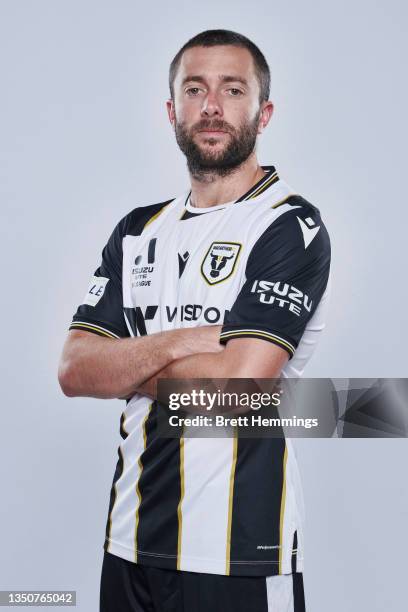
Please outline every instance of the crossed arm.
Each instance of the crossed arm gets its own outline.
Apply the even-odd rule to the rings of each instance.
[[[87,396],[107,399],[112,398],[127,398],[138,392],[147,396],[156,397],[157,379],[162,378],[173,379],[208,378],[278,378],[288,358],[285,350],[267,341],[254,338],[238,338],[229,340],[225,348],[219,342],[220,325],[194,328],[173,330],[136,338],[113,339],[100,337],[90,332],[71,330],[65,343],[59,367],[58,377],[61,388],[68,397]]]
[[[269,342],[255,338],[238,338],[230,340],[223,351],[215,353],[198,353],[173,361],[148,380],[138,387],[138,392],[149,397],[155,398],[157,394],[157,382],[159,378],[172,379],[215,378],[279,378],[281,371],[288,359],[288,355],[285,350]]]

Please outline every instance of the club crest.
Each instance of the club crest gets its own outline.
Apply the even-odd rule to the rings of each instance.
[[[203,260],[201,267],[202,274],[208,284],[213,285],[221,282],[227,279],[233,274],[241,248],[240,243],[226,242],[213,242],[207,252]]]

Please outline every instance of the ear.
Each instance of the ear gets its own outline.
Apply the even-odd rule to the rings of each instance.
[[[261,134],[267,126],[272,116],[274,110],[274,106],[271,101],[267,101],[262,103],[260,116],[258,128],[258,134]]]
[[[169,119],[170,122],[173,127],[174,127],[175,119],[175,112],[174,103],[172,99],[170,99],[166,101],[166,106]]]

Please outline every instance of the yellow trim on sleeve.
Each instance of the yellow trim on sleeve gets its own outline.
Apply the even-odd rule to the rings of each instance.
[[[274,335],[264,331],[252,330],[240,330],[235,331],[230,331],[224,332],[220,334],[220,340],[232,338],[237,336],[239,337],[245,335],[256,337],[260,337],[268,339],[280,344],[285,348],[289,350],[293,356],[295,350],[294,347],[284,340]]]
[[[82,329],[82,328],[86,330],[87,329],[110,338],[118,338],[118,336],[107,330],[96,325],[89,324],[89,323],[74,322],[70,325],[69,329],[75,329],[79,328]]]

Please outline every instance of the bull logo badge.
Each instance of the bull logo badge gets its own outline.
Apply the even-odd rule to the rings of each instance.
[[[201,267],[202,274],[206,282],[211,285],[219,283],[230,277],[233,273],[236,266],[241,248],[240,243],[224,242],[213,242],[207,252],[203,260]]]

